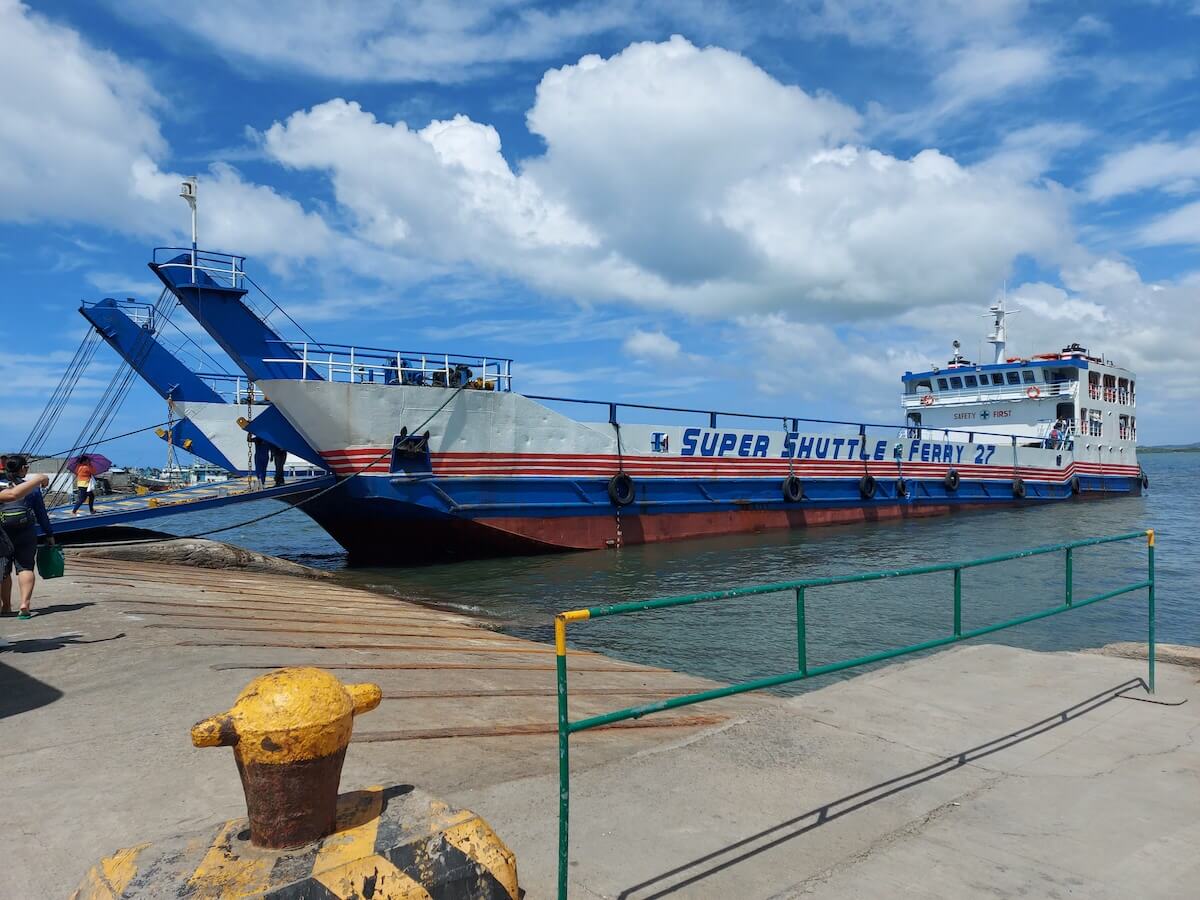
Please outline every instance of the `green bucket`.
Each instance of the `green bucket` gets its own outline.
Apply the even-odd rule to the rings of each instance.
[[[38,548],[36,562],[39,575],[44,579],[63,577],[65,569],[65,560],[63,551],[58,545],[43,545]]]

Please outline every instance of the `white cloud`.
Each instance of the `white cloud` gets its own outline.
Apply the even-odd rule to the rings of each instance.
[[[1054,70],[1055,50],[1047,45],[1025,43],[1005,45],[974,45],[963,48],[955,54],[952,62],[934,80],[935,87],[942,98],[940,112],[944,114],[1045,80],[1051,76]]]
[[[14,0],[0,0],[0,84],[7,86],[0,94],[0,221],[86,222],[141,236],[182,235],[188,214],[177,194],[180,176],[159,166],[167,151],[154,114],[162,101],[142,73],[110,53],[90,47],[77,32],[43,18]],[[295,259],[321,253],[331,236],[323,221],[271,188],[246,182],[229,165],[215,164],[203,177],[201,223],[208,246],[239,246],[245,251]]]
[[[668,362],[678,359],[681,355],[682,348],[678,341],[673,339],[661,331],[649,331],[640,329],[633,332],[623,343],[623,348],[626,353],[636,359],[658,362]]]
[[[1187,244],[1200,245],[1200,200],[1185,205],[1150,221],[1140,229],[1138,235],[1142,244],[1153,246]]]
[[[939,50],[974,38],[981,34],[1000,34],[1011,31],[1028,9],[1028,0],[913,0],[903,3],[895,3],[888,0],[819,0],[802,19],[807,27],[828,33],[840,35],[857,44],[872,45],[915,44],[918,49]]]
[[[585,0],[540,8],[532,3],[507,0],[439,0],[432,2],[373,0],[357,3],[330,3],[323,0],[262,0],[249,4],[235,0],[210,0],[181,15],[178,4],[167,0],[143,0],[133,3],[110,1],[116,11],[135,22],[155,28],[183,29],[228,59],[342,80],[460,82],[503,64],[543,59],[572,48],[580,39],[625,27],[649,15],[629,0]]]
[[[1089,196],[1095,200],[1104,200],[1145,190],[1159,189],[1174,193],[1192,192],[1200,188],[1200,131],[1180,141],[1154,141],[1142,143],[1106,157],[1088,184]]]
[[[677,37],[659,44],[635,44],[607,60],[593,55],[545,74],[527,118],[530,128],[545,141],[546,151],[514,168],[504,159],[496,129],[461,116],[416,130],[380,121],[357,104],[334,99],[268,128],[262,144],[268,155],[287,166],[328,172],[337,199],[360,241],[399,256],[465,264],[523,280],[552,295],[623,300],[711,315],[807,306],[828,315],[855,316],[859,311],[945,301],[986,291],[1003,278],[1015,255],[1033,254],[1052,259],[1071,239],[1063,194],[985,166],[967,167],[932,149],[905,160],[853,144],[860,117],[843,103],[782,84],[738,54],[716,48],[700,49]]]

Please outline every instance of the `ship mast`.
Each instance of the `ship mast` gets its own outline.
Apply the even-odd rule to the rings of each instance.
[[[1001,295],[989,308],[989,314],[994,318],[992,331],[988,336],[986,340],[994,346],[994,364],[1004,363],[1006,359],[1006,317],[1020,311],[1005,309],[1005,297]]]

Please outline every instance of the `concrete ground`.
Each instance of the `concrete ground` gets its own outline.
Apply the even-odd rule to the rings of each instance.
[[[1091,654],[1043,654],[985,645],[965,647],[877,671],[791,700],[755,694],[639,720],[645,726],[581,733],[572,739],[572,897],[883,897],[1172,897],[1193,895],[1200,869],[1195,847],[1200,836],[1200,688],[1195,667],[1160,664],[1158,700],[1180,705],[1146,702],[1139,660]],[[41,584],[34,605],[45,613],[27,623],[5,618],[0,629],[16,646],[0,656],[0,753],[4,766],[5,865],[0,866],[0,898],[65,897],[91,862],[115,849],[243,814],[240,788],[229,751],[191,748],[187,732],[194,720],[225,710],[247,680],[272,666],[307,663],[333,668],[345,681],[375,680],[385,688],[384,704],[358,722],[342,781],[343,789],[408,781],[482,814],[517,853],[522,885],[534,899],[553,895],[557,802],[552,650],[480,629],[468,619],[319,581],[105,560],[71,560],[67,578]],[[701,687],[700,679],[580,653],[571,656],[573,718]]]

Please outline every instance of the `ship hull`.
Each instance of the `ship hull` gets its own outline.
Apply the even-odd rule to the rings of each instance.
[[[1128,496],[1141,491],[1140,468],[1126,460],[1090,459],[1069,449],[1018,445],[1008,438],[957,443],[890,429],[862,427],[827,433],[764,429],[730,416],[728,426],[712,418],[706,426],[582,423],[518,393],[284,379],[262,383],[272,401],[343,483],[304,509],[349,552],[353,564],[406,563],[443,559],[608,548],[698,537],[942,515],[958,511],[1060,502],[1083,497]],[[628,476],[630,493],[619,505],[610,492],[615,475]],[[796,479],[791,499],[784,497],[787,480]]]
[[[417,482],[364,477],[348,478],[336,489],[308,506],[304,510],[348,552],[351,565],[411,564],[447,560],[615,548],[662,541],[849,524],[880,523],[982,510],[1141,494],[1141,483],[1135,476],[1080,475],[1079,494],[1072,492],[1073,469],[1062,482],[1024,480],[1026,498],[1014,499],[1010,480],[963,480],[956,491],[947,490],[942,479],[932,475],[926,480],[904,477],[909,496],[898,498],[893,466],[892,481],[880,472],[874,498],[861,497],[858,478],[804,479],[805,498],[794,504],[781,500],[778,479],[735,480],[673,479],[637,481],[639,500],[618,508],[607,499],[607,479],[474,479],[432,478]],[[741,497],[723,502],[704,498],[716,492]]]

